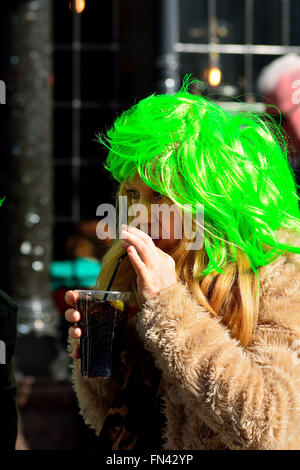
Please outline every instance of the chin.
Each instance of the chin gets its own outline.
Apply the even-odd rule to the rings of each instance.
[[[173,247],[168,244],[168,240],[161,239],[157,239],[152,241],[155,243],[153,244],[166,253],[168,253],[172,248]]]

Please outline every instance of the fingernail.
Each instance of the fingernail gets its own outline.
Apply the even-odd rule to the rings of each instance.
[[[122,229],[121,236],[124,240],[125,239],[127,238],[127,232],[123,230]]]

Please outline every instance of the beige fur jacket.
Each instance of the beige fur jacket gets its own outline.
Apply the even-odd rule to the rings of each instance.
[[[229,335],[228,329],[193,298],[186,286],[181,283],[174,284],[143,304],[143,309],[128,324],[128,352],[122,373],[130,374],[132,359],[137,353],[140,338],[146,349],[152,353],[156,365],[162,372],[164,399],[164,408],[167,424],[164,430],[165,449],[181,450],[246,449],[286,449],[300,450],[300,255],[289,253],[281,256],[267,266],[260,268],[259,273],[261,287],[258,325],[254,339],[245,349]],[[80,360],[73,360],[72,371],[73,386],[77,396],[81,413],[86,423],[99,434],[114,397],[118,390],[118,384],[112,379],[91,379],[80,376]],[[290,230],[279,229],[279,239],[300,247],[299,235]],[[69,340],[69,352],[78,340]]]

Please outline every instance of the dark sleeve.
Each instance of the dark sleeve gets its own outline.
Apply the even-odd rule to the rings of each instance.
[[[16,345],[17,323],[17,316],[18,306],[7,294],[0,290],[0,449],[7,450],[14,450],[16,441],[18,424],[16,400],[16,383],[14,374],[13,357]]]

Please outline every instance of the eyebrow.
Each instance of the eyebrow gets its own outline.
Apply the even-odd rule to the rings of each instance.
[[[138,192],[139,188],[138,190],[137,187],[133,185],[132,187],[132,183],[125,183],[125,188],[128,190],[137,190]]]
[[[128,188],[125,184],[125,189],[130,192],[130,191],[134,191],[139,192],[139,189],[130,187]],[[156,193],[163,194],[159,191],[157,191],[149,187],[149,189],[152,193]]]

